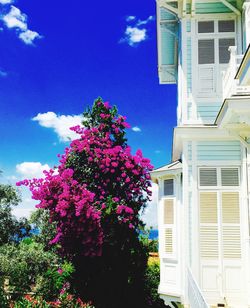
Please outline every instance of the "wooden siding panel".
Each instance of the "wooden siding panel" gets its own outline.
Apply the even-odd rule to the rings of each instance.
[[[226,6],[221,2],[203,2],[205,3],[197,2],[195,6],[196,12],[197,14],[201,14],[218,13],[231,13],[232,11]],[[236,7],[236,2],[234,1],[230,3]]]
[[[201,142],[197,142],[197,158],[199,161],[210,160],[241,160],[241,149],[240,142],[238,141],[199,141]]]

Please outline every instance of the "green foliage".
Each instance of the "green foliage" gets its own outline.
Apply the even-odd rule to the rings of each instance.
[[[158,240],[153,240],[149,238],[150,232],[153,229],[151,228],[141,228],[140,231],[140,236],[139,234],[140,240],[143,244],[148,253],[151,252],[158,252]]]
[[[15,206],[21,201],[20,197],[16,189],[10,185],[6,185],[0,184],[0,246],[4,244],[13,242],[17,242],[23,238],[30,235],[31,228],[29,223],[27,219],[23,218],[18,220],[12,215],[11,210],[12,205]]]
[[[30,219],[30,223],[32,224],[33,228],[39,230],[39,234],[33,234],[32,237],[37,242],[43,244],[45,250],[55,250],[54,246],[49,244],[50,241],[55,237],[56,233],[56,227],[55,223],[51,222],[49,218],[49,213],[47,210],[43,209],[38,209],[32,213]]]
[[[45,273],[45,275],[39,277],[36,290],[38,294],[42,295],[45,300],[52,300],[56,298],[62,289],[66,287],[67,285],[70,286],[68,283],[74,270],[74,268],[72,264],[66,261],[64,261],[64,262],[59,269],[58,266],[50,267]]]
[[[26,239],[18,245],[10,244],[4,245],[0,247],[0,272],[2,276],[9,278],[10,287],[10,291],[18,293],[29,292],[35,284],[37,279],[47,271],[49,267],[58,262],[57,256],[53,253],[44,251],[44,248],[42,244],[34,242],[29,239]]]
[[[12,186],[8,184],[7,185],[3,184],[0,184],[0,206],[9,207],[12,205],[17,205],[21,200],[20,196],[16,189]]]

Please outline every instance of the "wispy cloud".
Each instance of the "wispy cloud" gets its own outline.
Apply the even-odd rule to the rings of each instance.
[[[150,22],[154,20],[154,17],[150,15],[147,19],[143,20],[139,19],[135,16],[131,15],[126,17],[127,24],[124,35],[120,40],[119,42],[122,43],[126,43],[133,47],[137,46],[140,43],[144,41],[148,38],[148,33],[147,35],[148,30],[146,26]]]
[[[8,73],[4,70],[0,68],[0,77],[7,77]]]
[[[133,129],[132,130],[135,132],[141,132],[141,128],[137,127],[139,126],[135,126],[131,128]]]
[[[39,113],[36,117],[32,118],[33,121],[37,121],[41,126],[48,128],[52,128],[54,131],[58,136],[60,141],[65,142],[66,142],[73,139],[79,138],[79,135],[69,129],[71,127],[81,124],[82,120],[83,119],[81,115],[58,115],[53,112],[48,112],[46,113]]]
[[[0,4],[4,5],[13,3],[15,1],[13,0],[0,0]]]
[[[147,24],[155,19],[154,16],[150,15],[146,20],[139,20],[141,19],[138,20],[136,25],[138,26],[145,25]]]
[[[41,38],[41,36],[38,32],[30,30],[28,27],[27,20],[27,15],[23,13],[22,13],[20,9],[12,5],[11,4],[10,10],[9,12],[1,17],[6,27],[10,29],[15,28],[17,32],[19,39],[21,39],[25,44],[29,45],[33,45],[35,39],[37,39]],[[2,4],[5,2],[4,4],[11,3],[13,2],[6,2],[8,0],[0,0]]]
[[[126,21],[128,22],[132,21],[136,19],[136,16],[131,15],[126,17]]]

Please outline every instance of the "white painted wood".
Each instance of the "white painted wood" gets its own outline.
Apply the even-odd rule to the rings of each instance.
[[[182,159],[182,175],[178,172],[160,172],[158,177],[159,185],[159,241],[161,274],[159,292],[166,303],[176,300],[195,308],[204,307],[199,303],[191,304],[193,299],[203,298],[205,303],[216,306],[220,303],[228,304],[229,308],[247,308],[250,303],[250,261],[249,232],[250,156],[250,114],[249,97],[241,98],[232,98],[229,103],[222,103],[231,87],[234,75],[240,60],[238,56],[233,71],[228,64],[224,63],[227,56],[223,47],[233,38],[237,47],[237,53],[242,52],[242,23],[246,26],[246,20],[250,21],[250,9],[245,5],[243,21],[241,15],[242,2],[237,1],[237,9],[229,0],[219,0],[230,9],[233,13],[213,14],[195,14],[195,6],[200,0],[184,1],[157,1],[173,13],[178,14],[181,33],[181,40],[179,44],[181,58],[178,59],[178,97],[177,120],[178,126],[174,131],[173,154],[173,160]],[[199,40],[214,40],[214,63],[198,64],[198,52]],[[174,201],[174,224],[164,224],[164,202],[167,198]],[[206,178],[200,186],[199,171],[204,169],[215,168],[217,182],[212,187]],[[164,179],[174,178],[175,187],[173,196],[163,196]],[[198,24],[202,21],[214,21],[214,33],[198,33]],[[172,252],[165,250],[164,235],[167,227],[172,230]],[[220,32],[221,21],[235,21],[235,32]],[[212,199],[210,193],[214,194],[217,203],[213,213]],[[206,204],[200,199],[202,194],[209,199]],[[241,128],[235,124],[238,117],[243,124]],[[191,7],[191,14],[187,13],[186,6],[187,2]],[[208,220],[213,218],[216,213],[216,221],[214,225]],[[245,42],[250,36],[250,27],[245,37]],[[195,282],[195,287],[190,287],[192,278]],[[228,72],[224,74],[222,83],[222,71],[226,71],[229,66]],[[191,277],[188,273],[187,267],[190,267]],[[245,94],[247,90],[241,89],[241,93]],[[216,0],[207,0],[212,4]],[[203,146],[201,154],[201,143]]]

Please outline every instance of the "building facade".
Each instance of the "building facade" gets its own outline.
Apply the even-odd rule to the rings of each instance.
[[[188,307],[197,308],[222,306],[236,308],[250,307],[250,215],[250,72],[250,2],[238,0],[185,0],[179,1],[157,0],[158,58],[159,78],[161,84],[177,84],[178,90],[177,125],[174,131],[172,155],[172,163],[152,171],[152,180],[159,185],[158,212],[159,236],[159,249],[161,272],[159,292],[166,304],[171,306],[173,302],[179,302]]]

